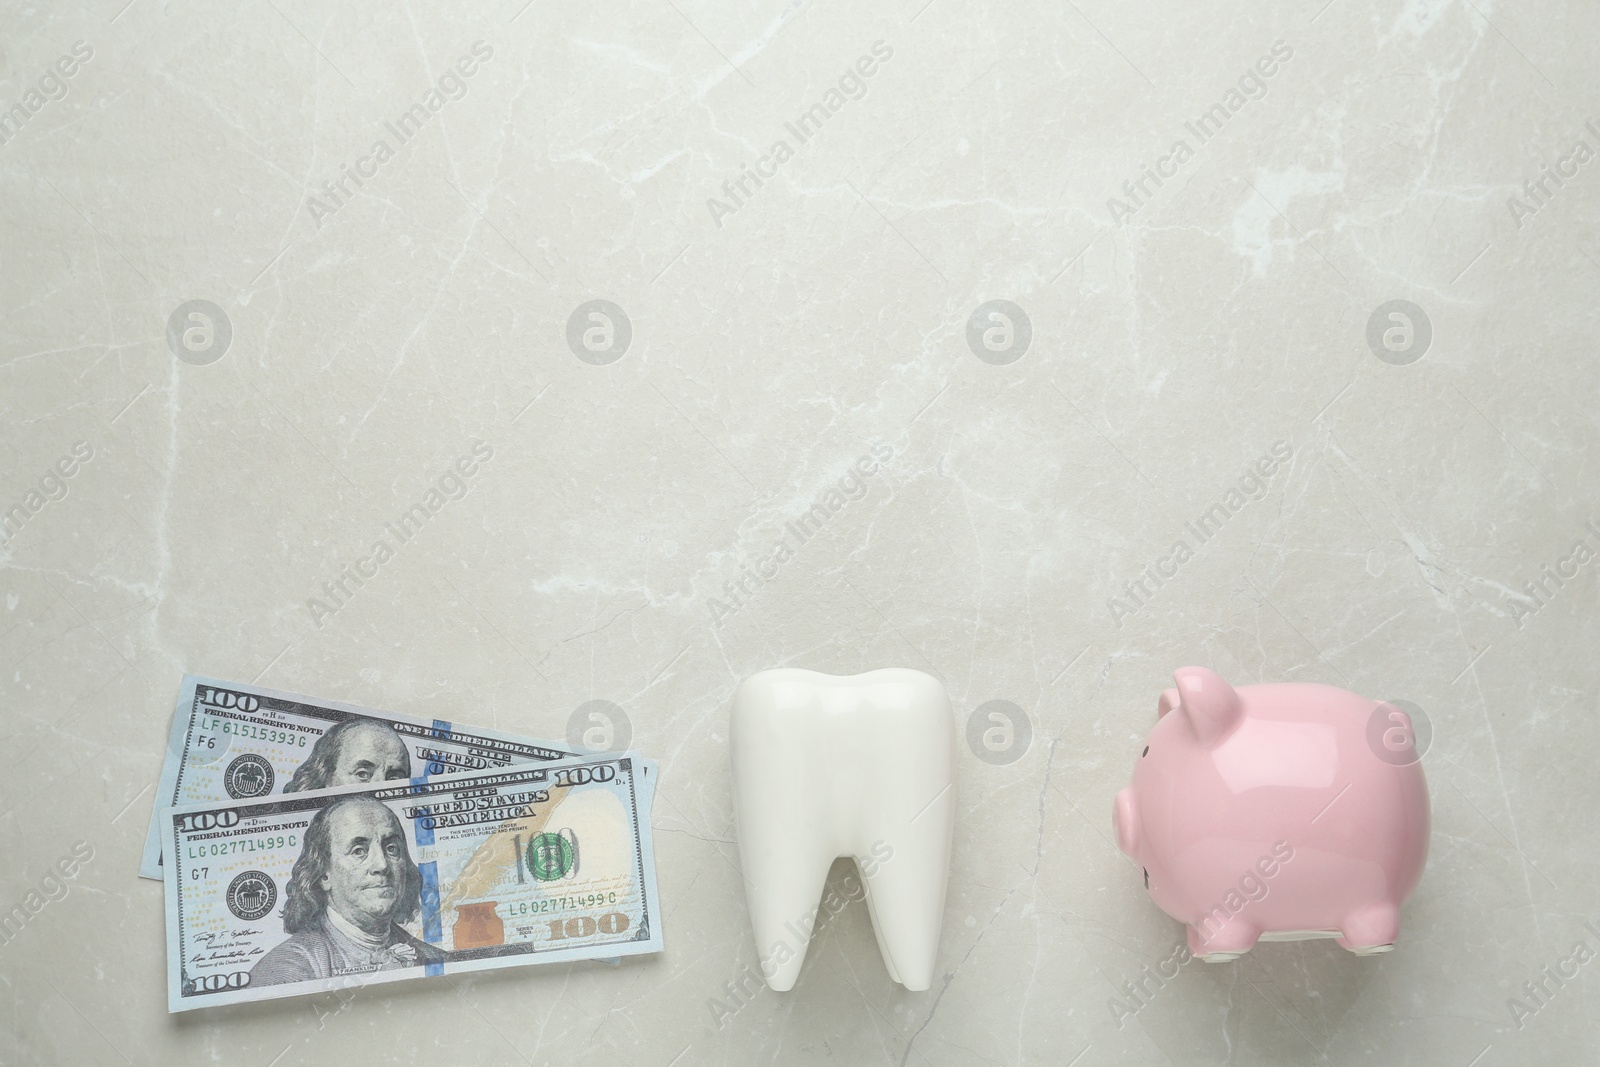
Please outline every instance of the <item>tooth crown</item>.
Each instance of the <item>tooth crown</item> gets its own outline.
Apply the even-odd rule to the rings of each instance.
[[[856,859],[881,953],[891,976],[913,991],[930,987],[942,912],[954,817],[954,722],[942,684],[923,672],[894,667],[846,677],[784,667],[746,678],[734,697],[730,745],[741,858],[763,976],[776,991],[791,988],[803,963],[828,869],[839,855]]]

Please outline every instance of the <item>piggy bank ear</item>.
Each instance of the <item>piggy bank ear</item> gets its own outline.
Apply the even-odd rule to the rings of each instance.
[[[1158,720],[1164,717],[1180,704],[1179,691],[1175,688],[1170,688],[1163,691],[1159,699],[1157,712]]]
[[[1202,667],[1185,667],[1175,671],[1174,676],[1180,708],[1186,715],[1199,740],[1206,745],[1221,740],[1239,721],[1242,711],[1240,699],[1234,688],[1213,671]]]

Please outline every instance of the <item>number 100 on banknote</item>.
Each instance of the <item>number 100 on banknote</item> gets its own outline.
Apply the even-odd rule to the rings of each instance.
[[[161,815],[166,884],[170,1011],[482,969],[660,952],[660,916],[649,827],[641,824],[641,784],[649,761],[626,756],[568,760],[396,785],[282,794],[251,801],[166,808]]]

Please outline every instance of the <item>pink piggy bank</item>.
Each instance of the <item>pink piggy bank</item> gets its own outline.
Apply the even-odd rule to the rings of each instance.
[[[1406,713],[1341,689],[1318,684],[1260,684],[1234,688],[1209,668],[1185,667],[1174,672],[1176,687],[1161,694],[1157,722],[1134,769],[1132,783],[1115,797],[1114,822],[1119,848],[1144,868],[1145,884],[1156,906],[1187,926],[1188,951],[1212,963],[1235,959],[1260,941],[1330,937],[1359,956],[1390,951],[1399,934],[1399,908],[1421,876],[1426,860],[1430,826],[1429,796]]]

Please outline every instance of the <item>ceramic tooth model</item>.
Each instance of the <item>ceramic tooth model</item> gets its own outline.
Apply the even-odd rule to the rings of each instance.
[[[1210,962],[1231,961],[1261,941],[1329,937],[1361,956],[1389,951],[1399,936],[1399,907],[1418,882],[1426,862],[1430,825],[1428,791],[1405,712],[1334,687],[1316,684],[1264,684],[1233,687],[1208,668],[1186,667],[1174,672],[1176,686],[1160,695],[1157,721],[1136,763],[1131,784],[1114,799],[1114,822],[1119,848],[1141,866],[1150,897],[1164,912],[1186,925],[1189,951]]]
[[[911,991],[931,986],[943,909],[954,822],[954,721],[948,697],[939,681],[920,671],[892,668],[845,677],[786,667],[760,672],[742,682],[733,700],[730,746],[739,848],[761,971],[772,990],[791,990],[803,964],[829,868],[838,856],[855,858],[872,924],[888,974]]]

